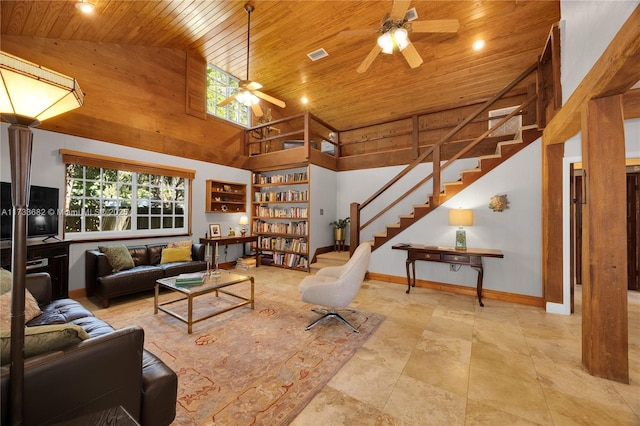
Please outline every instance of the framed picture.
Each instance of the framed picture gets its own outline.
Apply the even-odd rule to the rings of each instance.
[[[220,238],[221,236],[221,229],[220,224],[209,224],[209,230],[210,238]]]

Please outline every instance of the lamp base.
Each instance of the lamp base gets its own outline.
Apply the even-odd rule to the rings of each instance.
[[[463,230],[457,230],[456,233],[456,238],[455,249],[458,250],[464,251],[467,249],[466,242],[466,232]]]

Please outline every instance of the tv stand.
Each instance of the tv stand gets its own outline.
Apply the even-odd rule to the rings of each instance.
[[[33,240],[27,240],[27,273],[42,272],[47,272],[51,276],[52,290],[52,299],[68,298],[69,256],[69,248],[71,241],[60,240],[55,237],[48,241],[49,237],[43,241]],[[11,270],[12,249],[12,245],[7,241],[3,241],[0,245],[0,266],[4,269]]]
[[[51,239],[55,240],[56,241],[62,241],[62,240],[58,238],[58,237],[54,235],[50,235],[43,239],[42,242],[46,242]]]

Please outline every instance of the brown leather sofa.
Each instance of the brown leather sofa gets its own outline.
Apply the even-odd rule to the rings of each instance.
[[[127,246],[135,264],[133,268],[113,273],[112,268],[105,254],[96,249],[87,251],[85,259],[85,284],[88,297],[98,297],[105,308],[109,306],[109,299],[126,295],[154,289],[155,284],[157,279],[167,277],[176,276],[180,274],[202,271],[206,269],[205,254],[205,245],[197,243],[192,244],[192,261],[176,262],[161,264],[162,249],[167,247],[167,243],[155,243],[157,244]]]
[[[87,332],[90,338],[62,349],[34,356],[25,360],[23,411],[23,425],[52,424],[69,421],[115,407],[122,407],[141,425],[169,425],[175,419],[177,394],[177,375],[157,357],[143,348],[144,332],[142,328],[134,326],[116,330],[96,317],[79,303],[71,299],[51,300],[51,282],[48,273],[27,274],[26,286],[41,306],[42,314],[28,322],[27,326],[55,324],[77,324]],[[9,368],[4,365],[1,369],[1,424],[9,424]]]

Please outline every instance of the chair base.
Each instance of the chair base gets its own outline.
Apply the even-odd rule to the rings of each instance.
[[[311,310],[322,315],[306,327],[305,330],[309,330],[318,324],[318,323],[326,318],[333,317],[344,323],[346,325],[355,333],[359,333],[359,331],[351,324],[334,308],[330,309],[316,308],[312,308]],[[349,309],[342,309],[340,310],[353,313],[356,311]]]

